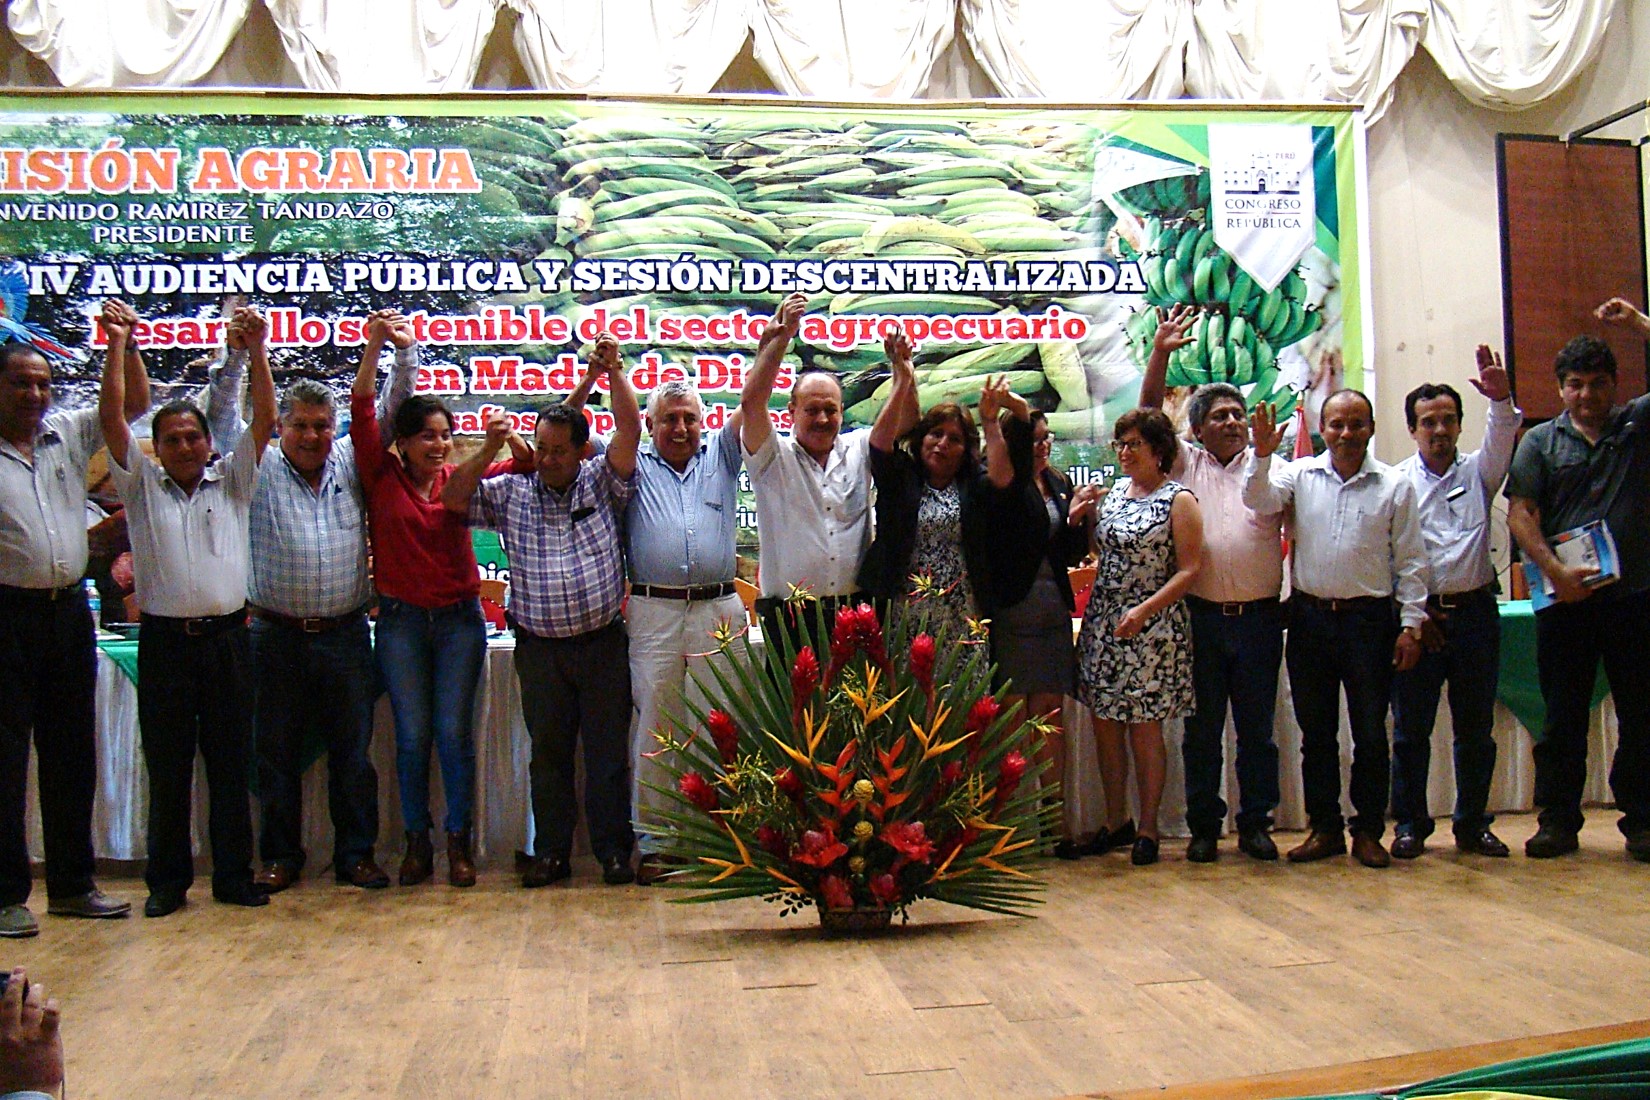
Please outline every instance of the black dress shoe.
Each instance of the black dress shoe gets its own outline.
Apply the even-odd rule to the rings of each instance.
[[[1553,858],[1577,851],[1579,847],[1578,833],[1543,824],[1536,834],[1526,841],[1525,850],[1527,858],[1540,859]]]
[[[1630,857],[1638,861],[1650,863],[1650,828],[1636,830],[1625,835],[1625,850]],[[1486,830],[1484,836],[1494,836]]]
[[[1186,858],[1189,862],[1202,863],[1212,863],[1217,861],[1219,852],[1218,840],[1215,836],[1199,835],[1191,838],[1186,850]]]
[[[1410,860],[1418,858],[1425,851],[1425,844],[1424,839],[1413,831],[1404,831],[1396,835],[1390,849],[1391,858]]]
[[[1058,859],[1070,861],[1080,860],[1084,854],[1083,844],[1071,839],[1060,839],[1055,842],[1051,853]]]
[[[1279,851],[1269,832],[1264,828],[1239,833],[1238,850],[1254,859],[1262,861],[1276,861],[1279,857]]]
[[[167,916],[175,912],[186,903],[186,895],[183,891],[165,890],[156,890],[149,895],[144,905],[144,917],[149,918],[159,918]]]
[[[549,857],[539,857],[535,856],[528,859],[522,871],[522,884],[524,888],[533,889],[547,886],[554,882],[565,880],[571,876],[570,866],[566,860]]]
[[[1138,836],[1133,843],[1131,851],[1131,863],[1136,866],[1144,866],[1154,864],[1159,860],[1159,843],[1157,839],[1149,836]]]
[[[260,907],[269,905],[269,895],[248,881],[230,887],[214,888],[213,896],[216,901],[225,904],[246,907]]]
[[[1462,853],[1497,858],[1504,858],[1510,855],[1509,847],[1487,827],[1476,831],[1455,833],[1456,848]]]
[[[620,885],[629,884],[635,881],[636,875],[628,856],[613,855],[601,860],[603,882],[608,885]]]
[[[1132,819],[1113,831],[1103,827],[1095,836],[1081,846],[1082,855],[1103,855],[1117,849],[1131,845],[1136,839],[1136,828]]]

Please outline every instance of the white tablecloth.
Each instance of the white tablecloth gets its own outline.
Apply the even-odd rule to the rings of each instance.
[[[513,640],[505,636],[491,639],[477,701],[476,723],[477,787],[475,809],[477,859],[506,865],[516,848],[531,850],[528,767],[530,753],[513,665]],[[111,659],[100,653],[97,694],[99,782],[94,812],[94,848],[100,858],[131,861],[144,859],[147,783],[139,750],[135,686]],[[1509,710],[1497,704],[1494,731],[1499,750],[1489,804],[1491,812],[1529,810],[1533,804],[1531,737]],[[1064,714],[1076,777],[1067,803],[1068,819],[1075,833],[1084,834],[1101,827],[1105,814],[1087,711],[1068,698]],[[381,818],[380,859],[398,858],[401,840],[393,729],[387,699],[378,700],[372,754],[378,772]],[[1279,829],[1305,828],[1299,765],[1300,732],[1294,721],[1285,672],[1279,686],[1276,732],[1280,753],[1281,804],[1276,815]],[[330,861],[332,829],[327,810],[325,759],[307,771],[304,787],[305,840],[312,872],[319,872]],[[1610,699],[1592,713],[1586,802],[1609,802],[1607,772],[1617,741],[1616,718]],[[1428,800],[1435,816],[1447,819],[1454,802],[1452,735],[1447,706],[1442,704],[1434,736]],[[1180,755],[1181,722],[1165,723],[1169,766],[1159,825],[1165,836],[1185,835],[1183,770]],[[31,853],[41,859],[38,801],[31,769],[28,818]],[[206,834],[204,771],[197,766],[195,832],[197,852]],[[1235,814],[1235,731],[1228,723],[1225,795]],[[433,766],[432,815],[440,822],[439,769]],[[1342,718],[1342,770],[1351,763],[1350,735]]]

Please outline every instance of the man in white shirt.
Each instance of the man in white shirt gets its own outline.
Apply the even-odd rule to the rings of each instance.
[[[0,849],[0,938],[36,936],[39,925],[26,904],[32,890],[32,871],[25,833],[25,797],[31,742],[37,755],[49,913],[85,917],[124,917],[131,904],[105,895],[95,886],[92,817],[97,780],[95,708],[96,656],[92,621],[81,579],[87,569],[86,486],[89,461],[101,444],[96,409],[52,414],[52,369],[47,359],[29,343],[0,344],[0,700]],[[148,387],[137,351],[129,347],[121,359],[128,376],[126,416],[138,416],[149,407]]]
[[[789,295],[762,334],[756,359],[741,394],[741,440],[758,510],[761,598],[756,602],[765,637],[775,641],[783,628],[797,646],[808,644],[799,631],[809,614],[786,602],[796,589],[804,589],[826,606],[828,624],[836,609],[867,597],[857,591],[856,577],[871,536],[869,431],[841,432],[843,406],[841,385],[829,371],[803,371],[795,381],[788,409],[793,429],[788,437],[776,433],[767,408],[785,353],[796,334],[807,305],[806,295]]]
[[[1218,858],[1218,837],[1229,811],[1220,794],[1228,703],[1237,733],[1236,767],[1240,799],[1236,822],[1239,850],[1258,860],[1275,860],[1279,852],[1270,835],[1272,813],[1279,801],[1279,756],[1273,733],[1278,675],[1283,656],[1284,613],[1279,598],[1282,580],[1281,513],[1258,513],[1244,504],[1242,492],[1249,448],[1248,411],[1242,392],[1228,383],[1211,383],[1196,388],[1187,406],[1189,424],[1201,447],[1181,441],[1169,476],[1195,493],[1204,520],[1205,562],[1186,598],[1192,623],[1195,713],[1186,718],[1183,745],[1190,862],[1212,862]],[[1192,308],[1180,305],[1160,320],[1138,398],[1143,407],[1162,407],[1169,354],[1192,340],[1185,334],[1196,316]]]
[[[1302,730],[1302,779],[1311,832],[1306,842],[1287,853],[1291,862],[1308,862],[1347,852],[1344,828],[1350,824],[1353,856],[1366,867],[1388,867],[1391,858],[1382,844],[1390,783],[1386,718],[1393,671],[1411,669],[1420,655],[1421,627],[1426,618],[1426,564],[1414,488],[1403,475],[1368,454],[1374,427],[1373,404],[1358,390],[1342,390],[1330,396],[1321,410],[1321,431],[1328,449],[1323,455],[1273,467],[1272,458],[1284,434],[1268,406],[1258,407],[1251,420],[1253,451],[1246,466],[1243,503],[1263,515],[1293,507],[1292,593],[1286,658],[1297,722]],[[1339,739],[1339,696],[1344,686],[1354,747],[1350,792],[1355,815],[1348,824],[1342,817]]]
[[[110,470],[126,506],[142,617],[138,685],[140,734],[149,781],[148,848],[146,917],[165,917],[183,905],[194,876],[190,834],[194,758],[198,748],[205,761],[209,789],[214,898],[224,903],[258,907],[269,900],[251,881],[252,837],[247,782],[251,745],[252,692],[246,602],[250,557],[248,523],[258,464],[276,419],[276,397],[264,344],[265,322],[254,310],[241,308],[228,329],[230,348],[250,351],[252,422],[229,455],[214,464],[204,414],[187,402],[172,402],[156,412],[152,430],[158,466],[140,452],[123,415],[124,379],[117,365],[129,334],[128,322],[104,312],[109,351],[98,411],[111,459]]]
[[[1464,455],[1458,452],[1462,410],[1461,396],[1452,386],[1426,383],[1405,396],[1406,421],[1418,451],[1397,466],[1415,489],[1429,568],[1428,622],[1425,627],[1423,652],[1415,667],[1395,675],[1393,696],[1392,803],[1395,831],[1391,855],[1407,859],[1419,857],[1434,826],[1427,800],[1431,737],[1441,690],[1446,680],[1454,735],[1456,797],[1453,825],[1456,847],[1463,852],[1494,857],[1507,857],[1509,848],[1491,831],[1487,803],[1496,756],[1492,727],[1499,668],[1500,627],[1495,572],[1490,556],[1490,504],[1507,475],[1522,414],[1512,405],[1508,376],[1497,355],[1482,344],[1477,350],[1477,377],[1469,381],[1491,402],[1482,449]]]

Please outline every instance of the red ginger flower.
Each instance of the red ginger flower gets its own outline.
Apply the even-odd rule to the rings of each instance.
[[[785,767],[775,774],[774,781],[776,789],[794,801],[800,802],[804,795],[804,787],[802,781],[791,768]]]
[[[919,863],[929,861],[934,849],[932,841],[927,838],[924,825],[919,821],[902,821],[890,823],[884,826],[881,835],[882,840],[897,851],[907,861]]]
[[[1000,707],[994,696],[984,695],[972,706],[966,719],[965,728],[968,732],[979,733],[990,727],[1000,712]]]
[[[873,895],[882,905],[894,905],[900,900],[900,892],[896,879],[892,874],[884,873],[873,878],[870,883],[870,888]]]
[[[764,850],[781,859],[788,858],[790,851],[789,843],[782,832],[771,825],[763,824],[757,828],[755,836],[759,846]]]
[[[852,909],[854,904],[848,884],[840,875],[826,875],[819,881],[827,909]]]
[[[849,848],[837,840],[833,826],[827,823],[820,829],[804,831],[799,850],[792,857],[796,862],[821,869],[828,867],[838,859],[847,854]]]
[[[996,807],[1000,808],[1012,798],[1027,770],[1028,762],[1018,750],[1006,753],[1000,763],[1000,776],[995,798]]]
[[[689,801],[702,810],[708,813],[719,808],[719,800],[715,789],[705,777],[697,772],[689,772],[682,775],[678,782],[678,789]]]
[[[932,680],[936,656],[935,639],[927,633],[920,633],[912,641],[909,654],[909,666],[911,674],[926,694],[932,693]]]
[[[706,715],[706,726],[717,749],[724,766],[731,766],[735,760],[739,737],[738,730],[731,716],[719,709],[713,709]]]
[[[812,646],[805,646],[797,653],[791,673],[791,683],[793,694],[793,708],[799,711],[820,683],[820,666]]]

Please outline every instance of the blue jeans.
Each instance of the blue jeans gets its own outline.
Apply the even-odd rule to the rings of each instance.
[[[1283,656],[1283,608],[1276,602],[1246,604],[1242,615],[1224,615],[1221,605],[1189,599],[1193,637],[1193,676],[1197,711],[1186,718],[1182,749],[1185,777],[1188,828],[1194,836],[1217,836],[1225,822],[1228,808],[1220,793],[1228,702],[1237,732],[1236,762],[1240,800],[1237,824],[1240,833],[1269,827],[1279,799],[1279,753],[1273,736],[1278,675]]]
[[[1467,597],[1447,612],[1441,626],[1446,644],[1438,652],[1425,652],[1415,667],[1393,677],[1392,810],[1398,832],[1411,832],[1424,839],[1434,831],[1427,796],[1432,734],[1441,691],[1446,679],[1454,739],[1453,751],[1457,794],[1452,824],[1457,834],[1478,832],[1494,821],[1486,811],[1497,751],[1492,733],[1495,696],[1499,673],[1500,619],[1496,598],[1486,591]]]
[[[323,632],[309,634],[297,627],[254,617],[250,625],[255,692],[254,739],[261,821],[258,844],[264,861],[300,869],[306,860],[302,842],[302,778],[314,747],[324,748],[328,757],[330,814],[334,830],[334,867],[342,869],[372,855],[379,829],[377,775],[369,755],[378,678],[366,616],[360,613],[353,621]]]
[[[397,742],[397,766],[403,823],[409,833],[430,830],[429,769],[432,740],[439,759],[446,804],[445,829],[456,833],[471,827],[474,794],[475,752],[472,732],[475,697],[486,650],[486,628],[476,598],[430,610],[388,597],[381,597],[376,638],[377,663],[393,709]]]
[[[1354,752],[1351,772],[1352,832],[1379,839],[1384,832],[1390,781],[1387,718],[1391,691],[1393,651],[1399,629],[1391,600],[1379,599],[1334,612],[1296,599],[1291,604],[1286,657],[1297,723],[1302,731],[1302,773],[1305,807],[1312,830],[1339,834],[1346,825],[1342,814],[1339,736],[1340,694],[1344,687]]]

